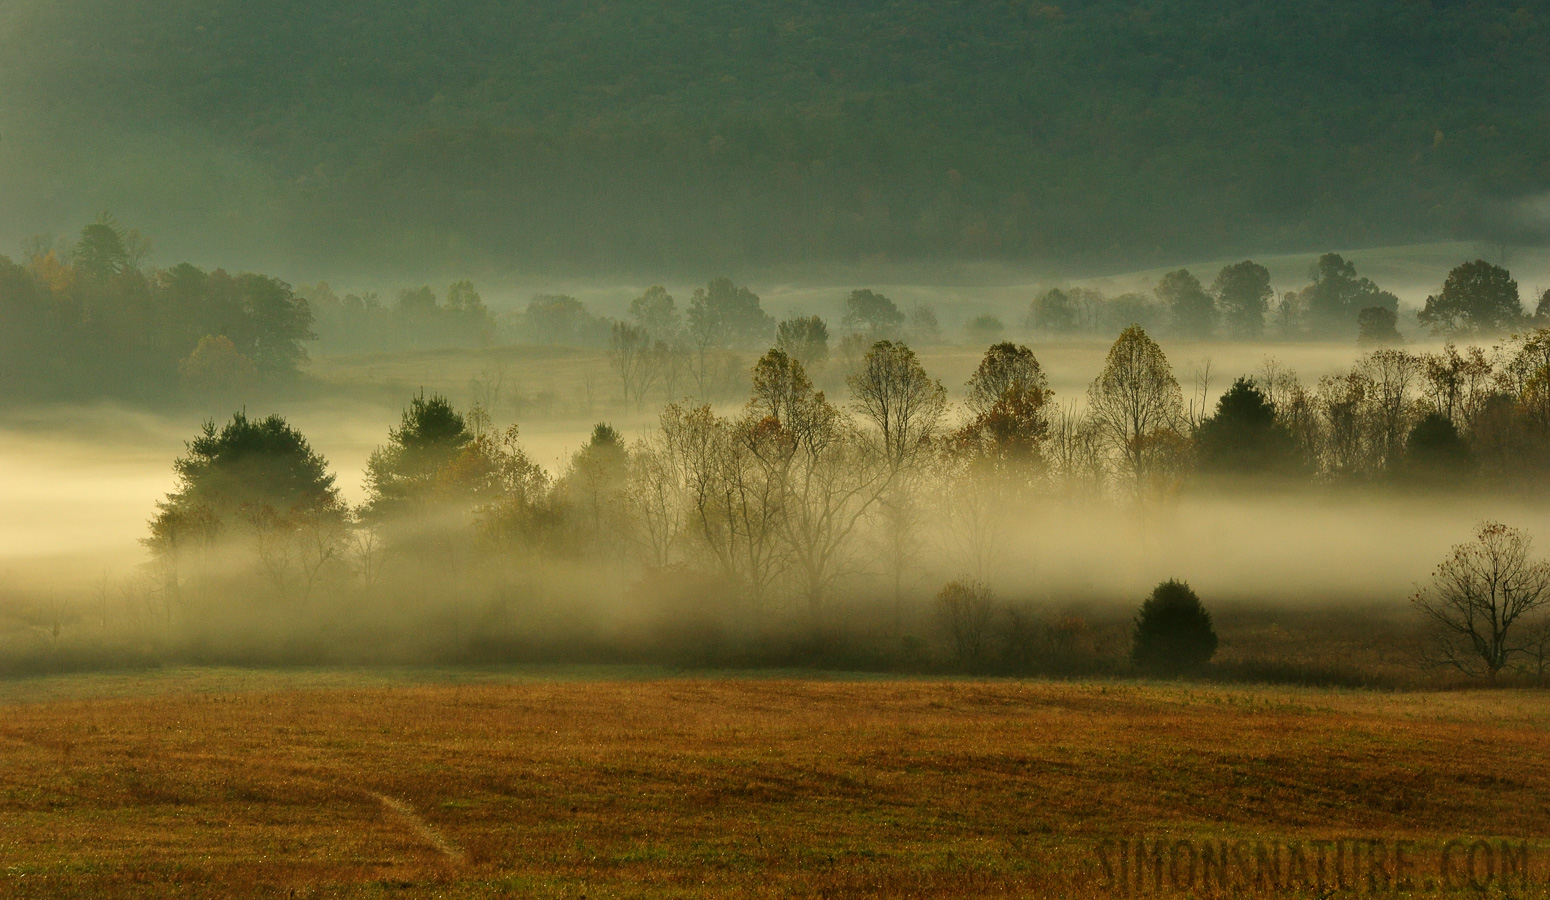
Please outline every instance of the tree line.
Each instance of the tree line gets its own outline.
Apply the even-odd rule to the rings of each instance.
[[[1162,347],[1137,325],[1120,334],[1081,403],[1060,402],[1031,348],[1005,341],[988,348],[956,405],[906,342],[884,338],[872,343],[847,378],[844,400],[815,387],[801,359],[777,345],[751,368],[751,394],[739,408],[685,400],[665,405],[655,426],[631,441],[603,423],[555,476],[526,455],[516,426],[498,430],[480,407],[460,411],[442,396],[415,396],[366,467],[364,504],[345,504],[326,463],[294,428],[278,416],[208,424],[176,465],[179,487],[161,503],[149,537],[168,609],[197,610],[213,596],[241,596],[293,611],[328,598],[397,598],[383,608],[441,610],[456,597],[458,621],[500,622],[527,598],[545,597],[563,609],[577,595],[645,594],[670,605],[721,604],[714,618],[739,635],[792,625],[821,629],[858,596],[880,601],[900,628],[920,611],[915,586],[925,558],[939,559],[966,584],[994,583],[1019,520],[1045,505],[1069,502],[1159,503],[1191,490],[1267,488],[1314,484],[1442,491],[1473,483],[1532,490],[1550,460],[1550,329],[1521,334],[1493,347],[1418,354],[1390,347],[1365,354],[1350,370],[1308,385],[1275,364],[1237,379],[1209,410],[1187,400]]]
[[[327,282],[297,288],[269,275],[203,270],[186,263],[163,269],[146,267],[149,241],[106,218],[85,227],[74,243],[35,239],[21,264],[0,256],[0,372],[27,398],[104,395],[164,398],[175,388],[200,399],[235,400],[258,384],[277,385],[295,377],[307,361],[310,342],[333,353],[479,347],[504,342],[602,349],[626,406],[644,410],[648,397],[728,399],[742,386],[748,353],[775,344],[815,375],[834,357],[852,372],[877,339],[904,340],[917,347],[962,341],[984,345],[1006,340],[1007,327],[993,314],[967,321],[960,336],[948,335],[928,303],[905,308],[870,288],[853,290],[844,299],[839,330],[819,315],[796,315],[777,323],[753,290],[722,276],[696,289],[683,305],[662,286],[653,286],[632,301],[623,320],[597,315],[575,297],[541,293],[520,310],[495,316],[471,280],[458,280],[440,296],[428,285],[402,290],[392,304],[371,291],[338,295]],[[1048,339],[1113,333],[1135,323],[1151,334],[1195,340],[1355,340],[1363,346],[1399,346],[1398,298],[1357,274],[1354,264],[1331,252],[1311,266],[1309,285],[1276,298],[1266,267],[1249,260],[1223,267],[1208,287],[1184,268],[1164,274],[1149,294],[1106,295],[1088,288],[1050,288],[1031,300],[1022,324],[1031,335]],[[1417,319],[1437,337],[1475,340],[1550,324],[1550,290],[1525,312],[1517,283],[1506,269],[1477,259],[1453,268],[1438,294],[1428,297]]]
[[[1356,271],[1354,263],[1335,253],[1325,253],[1310,268],[1307,286],[1277,295],[1266,267],[1249,259],[1223,267],[1208,286],[1186,268],[1164,273],[1150,294],[1128,293],[1110,297],[1089,288],[1050,288],[1032,301],[1024,323],[1031,331],[1048,336],[1109,333],[1132,323],[1175,337],[1198,340],[1301,340],[1354,341],[1367,346],[1404,343],[1398,328],[1399,299]],[[1478,259],[1452,268],[1439,292],[1427,298],[1416,319],[1435,337],[1491,337],[1527,327],[1550,325],[1550,289],[1532,299],[1534,310],[1527,312],[1517,283],[1505,268]]]
[[[114,395],[146,399],[163,397],[183,384],[199,391],[230,391],[263,379],[288,379],[308,360],[305,343],[313,338],[314,314],[287,283],[262,274],[207,271],[186,263],[159,270],[143,266],[150,242],[107,217],[84,227],[77,241],[60,247],[45,239],[29,249],[25,265],[0,256],[0,374],[19,396],[38,398]]]

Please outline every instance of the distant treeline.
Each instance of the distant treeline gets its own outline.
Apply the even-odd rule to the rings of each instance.
[[[145,0],[15,0],[0,36],[0,93],[8,97],[5,180],[50,202],[101,169],[126,182],[150,185],[144,206],[227,241],[254,216],[273,213],[272,241],[343,269],[419,271],[446,261],[592,271],[663,271],[832,259],[1053,258],[1126,264],[1261,250],[1404,243],[1419,239],[1508,237],[1544,226],[1514,213],[1514,202],[1549,190],[1542,60],[1550,56],[1550,11],[1538,0],[1450,2],[1173,0],[1139,3],[895,0],[712,3],[707,0],[346,5],[289,0],[150,3]]]
[[[209,401],[247,396],[256,387],[282,385],[300,373],[312,341],[328,354],[482,347],[498,342],[604,349],[627,402],[641,408],[649,396],[724,399],[740,386],[748,352],[776,345],[816,372],[834,354],[848,371],[877,339],[905,340],[916,346],[963,342],[982,345],[1004,340],[1011,329],[995,315],[977,315],[957,334],[944,333],[934,309],[922,303],[906,310],[875,290],[857,289],[844,298],[840,329],[814,314],[776,322],[753,291],[726,278],[714,279],[683,303],[658,285],[633,300],[624,321],[596,314],[575,297],[542,293],[520,310],[494,316],[471,281],[454,281],[440,298],[429,285],[403,290],[389,303],[373,292],[337,294],[327,282],[297,288],[268,275],[203,270],[186,263],[163,269],[145,267],[149,241],[106,218],[85,227],[73,244],[36,239],[20,263],[0,256],[0,366],[15,400],[105,396],[162,401],[181,395]],[[1150,292],[1108,296],[1087,288],[1051,288],[1032,299],[1015,329],[1041,339],[1111,334],[1133,324],[1162,336],[1198,340],[1354,340],[1368,346],[1399,344],[1398,301],[1337,254],[1326,254],[1312,267],[1308,286],[1276,296],[1265,267],[1250,260],[1225,266],[1208,285],[1187,270],[1168,271]],[[1456,267],[1418,316],[1434,335],[1477,338],[1550,323],[1550,290],[1527,313],[1516,282],[1506,269],[1478,260]]]

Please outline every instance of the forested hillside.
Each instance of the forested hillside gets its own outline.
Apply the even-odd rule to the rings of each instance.
[[[1542,0],[1310,0],[1294,3],[1205,0],[847,0],[457,0],[450,2],[335,0],[5,0],[0,18],[0,179],[35,212],[56,196],[75,222],[104,208],[167,233],[173,212],[208,241],[273,222],[286,246],[334,263],[461,264],[572,269],[650,269],[823,260],[953,258],[1173,261],[1188,254],[1323,248],[1444,237],[1523,239],[1521,200],[1550,188],[1550,4]],[[152,222],[139,208],[155,199],[164,218]],[[154,151],[133,136],[156,133]]]

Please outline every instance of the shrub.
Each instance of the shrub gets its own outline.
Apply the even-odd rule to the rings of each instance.
[[[1143,604],[1136,617],[1133,634],[1132,661],[1141,670],[1162,674],[1177,674],[1201,668],[1212,658],[1218,645],[1211,617],[1196,594],[1185,582],[1169,580],[1158,585]]]
[[[936,598],[938,613],[953,642],[956,661],[960,663],[976,663],[982,658],[986,647],[994,604],[993,594],[987,585],[974,580],[952,581],[943,587]]]

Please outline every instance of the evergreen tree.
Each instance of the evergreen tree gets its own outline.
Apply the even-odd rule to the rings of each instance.
[[[1198,670],[1208,663],[1218,647],[1211,616],[1193,590],[1184,582],[1171,579],[1158,585],[1141,607],[1134,622],[1131,660],[1139,669],[1156,674],[1173,675]]]
[[[1288,473],[1295,463],[1296,444],[1293,435],[1277,421],[1275,407],[1251,379],[1240,377],[1219,400],[1214,415],[1202,422],[1195,435],[1197,457],[1201,472],[1210,475],[1259,476]]]

